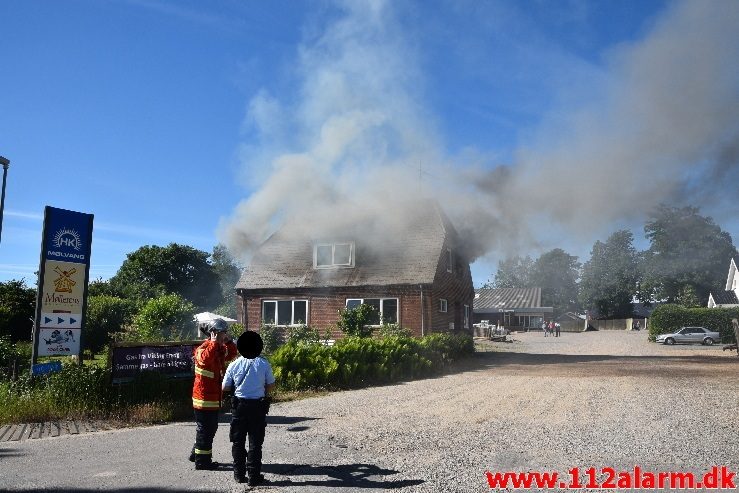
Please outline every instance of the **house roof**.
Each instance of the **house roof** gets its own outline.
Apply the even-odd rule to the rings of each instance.
[[[739,299],[734,291],[722,291],[715,293],[710,293],[710,295],[713,299],[716,305],[735,305],[739,304]]]
[[[647,304],[640,302],[633,302],[632,305],[632,316],[639,318],[649,318],[654,310],[663,303],[661,302],[654,302]]]
[[[541,307],[541,288],[536,287],[534,288],[483,288],[475,290],[475,296],[473,308],[474,312],[481,313],[493,313],[505,310],[511,310],[545,312],[552,312],[552,307]]]
[[[566,312],[555,319],[558,321],[582,321],[586,319],[586,315],[579,314],[572,312]]]
[[[437,204],[426,203],[418,207],[397,211],[404,216],[402,228],[398,228],[397,217],[392,219],[394,224],[383,231],[381,219],[373,218],[374,224],[371,230],[385,233],[368,235],[364,223],[360,221],[352,227],[331,233],[323,232],[296,236],[293,229],[288,226],[284,227],[261,245],[248,267],[244,269],[236,289],[274,289],[379,286],[433,283],[446,238],[451,235],[450,244],[455,245],[456,233],[451,223]],[[354,266],[350,268],[315,269],[313,265],[313,248],[316,243],[354,241],[355,249]]]

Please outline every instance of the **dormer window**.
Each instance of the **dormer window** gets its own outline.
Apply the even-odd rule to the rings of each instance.
[[[314,245],[313,260],[314,268],[318,269],[348,267],[354,267],[354,242],[338,242],[336,243],[322,243]]]

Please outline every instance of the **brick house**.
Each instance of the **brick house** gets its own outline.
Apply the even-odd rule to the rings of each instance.
[[[322,332],[331,328],[333,338],[342,337],[336,326],[340,309],[366,303],[376,308],[373,324],[396,323],[418,336],[436,332],[471,330],[474,292],[469,263],[461,252],[460,241],[454,227],[437,204],[428,204],[412,212],[406,210],[402,228],[384,230],[386,234],[368,235],[361,225],[318,235],[301,235],[287,227],[280,230],[261,245],[236,285],[238,320],[248,329],[257,330],[264,324],[286,327],[304,323]]]

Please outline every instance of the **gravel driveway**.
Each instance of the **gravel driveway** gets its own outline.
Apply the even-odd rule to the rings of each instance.
[[[644,470],[703,472],[716,465],[739,471],[739,357],[716,346],[663,346],[648,342],[646,332],[607,332],[563,333],[560,338],[544,337],[541,333],[513,334],[513,343],[486,343],[466,369],[448,376],[273,405],[265,448],[265,468],[270,484],[256,489],[292,492],[334,491],[473,492],[490,491],[484,471],[557,471],[563,474],[574,466],[632,470],[636,464]],[[101,489],[124,491],[242,491],[248,488],[233,484],[230,471],[196,472],[185,459],[195,433],[191,422],[165,426],[104,432],[0,445],[0,488],[32,490],[53,487],[77,491]],[[230,452],[225,421],[215,440],[216,459],[227,460]]]

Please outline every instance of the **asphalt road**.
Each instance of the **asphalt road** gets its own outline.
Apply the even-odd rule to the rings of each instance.
[[[514,335],[515,342],[491,344],[464,369],[444,377],[360,390],[274,405],[269,420],[264,459],[268,484],[255,489],[292,492],[449,491],[488,491],[485,470],[566,470],[574,465],[606,466],[701,471],[715,464],[739,470],[739,358],[715,347],[660,346],[646,342],[646,333],[563,334],[562,338],[544,338],[539,334]],[[103,431],[0,444],[0,491],[120,491],[125,492],[244,491],[250,488],[233,483],[230,463],[218,471],[195,471],[186,458],[195,437],[193,423]],[[227,418],[225,414],[214,445],[215,459],[226,462],[230,457]]]

